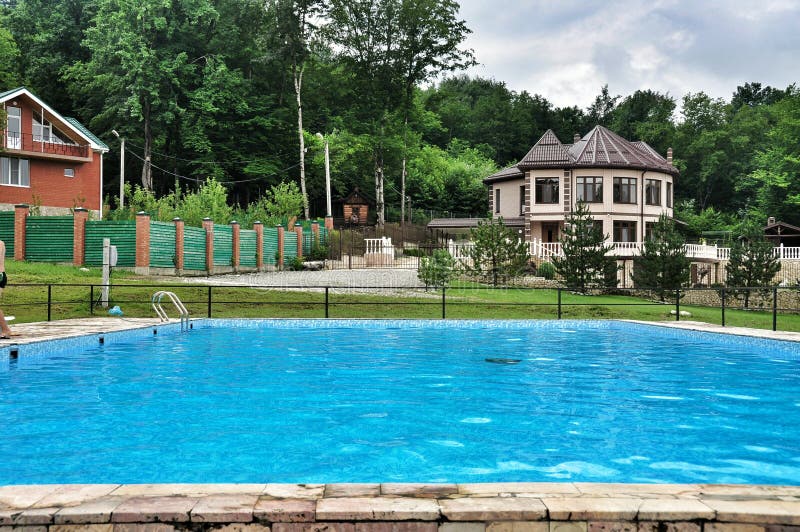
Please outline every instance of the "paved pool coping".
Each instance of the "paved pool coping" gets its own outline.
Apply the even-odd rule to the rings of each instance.
[[[223,530],[227,532],[800,532],[800,486],[685,484],[528,483],[487,483],[479,484],[133,484],[0,486],[0,532],[173,532],[177,530]],[[50,340],[132,330],[152,334],[162,327],[176,327],[153,319],[124,319],[104,317],[12,325],[22,336],[0,342],[0,348]],[[734,327],[722,327],[699,322],[633,322],[642,324],[800,342],[800,333],[766,331]]]

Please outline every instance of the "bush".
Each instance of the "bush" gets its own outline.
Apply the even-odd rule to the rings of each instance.
[[[455,262],[453,258],[447,250],[441,249],[434,251],[432,257],[424,257],[420,259],[420,263],[418,271],[418,277],[425,285],[426,289],[429,287],[444,287],[448,285],[454,273]]]
[[[547,280],[552,280],[555,278],[556,272],[555,266],[549,262],[544,262],[539,265],[538,271],[538,276],[542,277]]]

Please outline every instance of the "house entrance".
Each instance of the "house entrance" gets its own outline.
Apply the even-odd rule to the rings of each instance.
[[[548,243],[553,243],[558,241],[559,233],[559,223],[542,223],[542,241]]]

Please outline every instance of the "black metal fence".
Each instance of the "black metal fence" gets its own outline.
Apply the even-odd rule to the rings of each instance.
[[[269,287],[186,284],[173,285],[116,284],[110,287],[110,296],[106,307],[101,302],[102,284],[21,284],[8,286],[0,306],[7,314],[16,314],[18,322],[39,321],[107,315],[108,307],[119,306],[126,317],[156,317],[151,305],[151,294],[158,290],[174,291],[189,310],[192,317],[416,318],[437,319],[457,318],[528,319],[599,318],[636,319],[647,321],[691,319],[725,326],[730,325],[800,331],[800,308],[797,289],[771,287],[758,289],[700,288],[678,290],[665,294],[664,301],[657,300],[656,292],[638,289],[616,289],[611,292],[593,291],[583,294],[564,288],[461,286],[431,289],[384,286],[277,286]],[[165,299],[163,304],[167,313],[178,316]]]

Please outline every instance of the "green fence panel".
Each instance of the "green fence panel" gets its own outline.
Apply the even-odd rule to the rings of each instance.
[[[150,266],[162,268],[174,268],[175,264],[175,244],[176,232],[174,223],[165,222],[151,221],[150,226]]]
[[[230,266],[232,263],[232,226],[218,225],[214,224],[214,233],[213,264],[216,266]]]
[[[73,240],[74,222],[72,216],[28,216],[26,223],[26,260],[38,262],[73,262]]]
[[[277,261],[276,256],[278,249],[278,232],[277,228],[264,228],[263,239],[263,258],[264,264],[275,265]]]
[[[284,265],[288,265],[292,263],[297,256],[297,234],[293,231],[286,231],[284,235]]]
[[[239,257],[240,266],[251,267],[255,267],[257,264],[256,249],[257,251],[257,243],[256,232],[253,230],[240,230],[240,259]]]
[[[310,227],[308,229],[304,228],[302,234],[303,239],[302,243],[303,255],[304,257],[308,257],[311,253],[313,247],[314,241],[314,234]]]
[[[5,243],[6,249],[6,257],[14,257],[14,233],[15,215],[14,211],[0,211],[0,239]]]
[[[184,269],[189,270],[206,270],[206,230],[202,228],[185,226],[184,231]]]
[[[319,233],[320,245],[326,245],[328,241],[328,237],[329,233],[328,229],[322,226],[321,226],[319,230]]]
[[[134,267],[136,256],[136,221],[87,221],[85,228],[85,264],[95,266],[102,266],[103,252],[103,238],[109,238],[111,244],[117,248],[117,267]]]

